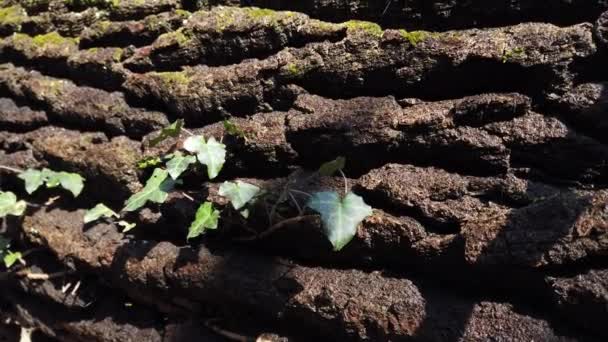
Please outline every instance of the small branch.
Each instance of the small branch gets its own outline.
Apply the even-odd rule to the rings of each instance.
[[[182,127],[182,131],[183,131],[189,135],[192,136],[196,135],[194,133],[187,129]]]
[[[81,281],[79,280],[74,287],[70,294],[72,295],[70,296],[75,296],[78,290],[81,285]]]
[[[345,197],[348,192],[348,181],[345,175],[341,169],[339,169],[339,171],[342,176],[344,180],[344,195]]]
[[[207,327],[216,333],[226,338],[234,341],[243,342],[248,342],[253,340],[253,339],[236,333],[225,330],[211,323],[211,322],[216,321],[218,320],[216,319],[212,319],[205,321],[205,326]]]
[[[20,253],[23,255],[22,256],[22,258],[24,258],[30,254],[43,251],[45,249],[39,248],[33,248]]]
[[[309,193],[302,191],[294,189],[292,189],[289,191],[293,192],[308,196],[308,197],[312,197],[313,196]]]
[[[16,173],[21,173],[25,171],[23,170],[3,165],[0,165],[0,169],[2,169]]]
[[[291,199],[297,208],[299,217],[301,214],[302,216],[303,210],[300,206],[298,202],[292,194],[293,193],[289,192],[288,193]]]
[[[301,222],[314,217],[317,215],[306,215],[304,216],[298,216],[281,221],[272,226],[263,232],[253,237],[245,238],[238,239],[238,241],[250,241],[259,240],[265,238],[275,232],[279,230],[292,224]]]
[[[28,271],[24,270],[20,271],[15,274],[20,277],[24,277],[30,280],[48,280],[65,276],[72,273],[71,271],[65,271],[48,274],[46,273],[32,273]]]
[[[184,192],[181,192],[182,195],[193,202],[195,202],[195,199]]]

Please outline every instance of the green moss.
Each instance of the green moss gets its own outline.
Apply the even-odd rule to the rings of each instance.
[[[296,64],[292,63],[289,63],[286,67],[287,72],[292,75],[295,76],[299,75],[301,73]]]
[[[381,27],[377,24],[370,22],[355,20],[351,20],[342,24],[349,30],[363,31],[375,36],[381,37],[383,35],[383,31]]]
[[[102,20],[104,21],[97,22],[94,27],[95,30],[99,30],[100,33],[104,33],[108,31],[112,24],[112,22],[107,20]]]
[[[162,81],[168,85],[186,85],[190,83],[190,79],[188,78],[184,72],[155,72],[157,73],[153,73],[158,76]]]
[[[180,46],[187,44],[191,40],[184,34],[183,29],[179,29],[175,31],[162,34],[157,38],[157,42],[154,45],[162,47],[170,46],[176,44]]]
[[[32,42],[35,46],[39,47],[43,47],[52,45],[75,44],[79,41],[75,38],[67,38],[62,36],[56,32],[52,32],[45,34],[36,36],[32,38]]]
[[[0,8],[0,25],[20,25],[27,17],[25,10],[20,6],[17,5],[4,8]]]
[[[62,90],[64,86],[64,81],[47,79],[42,79],[44,80],[39,81],[43,88],[42,90],[43,94],[55,96],[59,96],[62,92]]]
[[[112,55],[112,60],[115,62],[120,62],[122,58],[123,54],[123,50],[120,48],[116,48]]]
[[[401,29],[399,31],[402,37],[406,39],[413,46],[414,46],[432,36],[430,33],[425,31],[415,31],[409,32],[405,30]]]
[[[175,12],[178,16],[187,17],[189,17],[192,13],[186,10],[180,9],[176,9]]]
[[[502,63],[506,63],[510,60],[514,58],[518,58],[522,57],[525,53],[524,49],[520,47],[515,47],[514,49],[508,50],[503,50],[502,61]]]
[[[265,9],[253,7],[250,8],[244,8],[242,9],[246,11],[247,15],[255,19],[257,19],[265,17],[272,17],[277,15],[277,12],[269,9]]]

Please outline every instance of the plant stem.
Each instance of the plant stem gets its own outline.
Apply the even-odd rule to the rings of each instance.
[[[339,171],[342,176],[344,180],[344,195],[345,197],[348,192],[348,181],[345,175],[341,169],[339,169]]]
[[[294,189],[291,189],[288,191],[293,192],[305,195],[309,197],[311,197],[313,196],[309,193],[302,191]]]
[[[21,173],[25,171],[23,170],[3,165],[0,165],[0,169],[2,169],[10,171],[16,173]]]
[[[191,136],[194,136],[195,134],[189,130],[185,128],[182,128],[182,132],[183,131]]]

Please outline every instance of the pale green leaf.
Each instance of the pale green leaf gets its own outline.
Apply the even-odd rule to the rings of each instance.
[[[149,201],[156,203],[163,203],[168,196],[168,192],[173,188],[174,183],[171,179],[167,179],[168,175],[168,172],[162,169],[156,168],[153,173],[152,176],[148,179],[144,188],[127,199],[123,211],[133,211],[138,209],[145,205]]]
[[[219,191],[219,195],[226,197],[229,199],[234,209],[239,210],[255,197],[260,191],[260,188],[254,185],[237,180],[236,183],[226,181],[220,186]]]
[[[121,232],[125,233],[133,229],[136,225],[135,223],[131,223],[123,220],[120,221],[116,223],[122,227],[123,227],[123,231]]]
[[[170,137],[178,137],[180,134],[184,123],[184,119],[179,119],[174,122],[168,126],[163,128],[156,137],[150,140],[149,143],[150,146],[153,147]]]
[[[69,191],[76,197],[81,193],[84,187],[84,178],[77,173],[59,172],[58,176],[61,187]]]
[[[18,175],[18,178],[24,180],[25,184],[25,188],[28,194],[32,194],[35,191],[45,182],[45,178],[42,172],[38,170],[32,169],[30,168],[23,172]]]
[[[7,215],[20,216],[23,214],[27,206],[26,202],[22,200],[18,201],[15,194],[11,192],[0,192],[0,218],[7,216]]]
[[[41,180],[45,182],[47,188],[53,188],[61,185],[61,187],[69,191],[76,197],[79,195],[84,187],[84,178],[77,173],[59,172],[54,171],[47,168],[44,168],[40,173]],[[32,177],[36,176],[33,171],[31,174]],[[32,189],[36,183],[31,183]],[[27,186],[28,181],[26,179],[26,191],[28,184]],[[37,182],[37,179],[31,180]],[[38,188],[38,184],[34,190]]]
[[[173,158],[167,162],[166,167],[167,165],[167,170],[170,176],[175,180],[185,171],[186,171],[189,166],[197,161],[195,156],[184,155],[179,151],[174,153]]]
[[[22,254],[19,252],[14,252],[8,251],[8,253],[4,256],[3,260],[5,265],[7,269],[9,268],[22,258]]]
[[[119,216],[118,214],[111,209],[105,205],[101,203],[98,203],[94,208],[90,209],[85,213],[84,218],[84,223],[88,223],[96,220],[102,217],[109,218],[113,216],[118,218]]]
[[[47,168],[42,169],[42,175],[45,181],[47,189],[48,188],[52,188],[56,187],[60,185],[60,180],[59,173],[54,171]]]
[[[195,238],[204,233],[206,229],[216,229],[218,225],[218,221],[220,213],[218,210],[214,209],[212,203],[208,202],[204,202],[198,209],[196,213],[194,221],[190,225],[188,234],[187,239]]]
[[[368,216],[372,215],[372,209],[369,205],[365,204],[361,197],[351,192],[349,192],[342,200],[337,192],[319,192],[312,195],[307,206],[321,214],[321,221],[322,219],[325,234],[333,246],[335,251],[338,251],[351,241],[357,231],[357,226]]]
[[[203,136],[198,135],[196,136],[191,136],[184,141],[184,149],[192,153],[195,153],[200,163],[207,166],[208,177],[211,179],[215,178],[219,173],[222,168],[225,161],[226,153],[226,146],[223,144],[217,141],[212,137],[205,141]]]
[[[346,160],[344,157],[339,157],[331,161],[325,163],[321,165],[318,171],[320,175],[325,176],[331,176],[335,173],[344,168]]]

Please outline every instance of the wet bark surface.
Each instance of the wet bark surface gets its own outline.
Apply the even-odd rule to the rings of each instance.
[[[56,189],[45,189],[28,196],[15,173],[0,167],[0,186],[32,204],[23,218],[5,218],[2,230],[19,250],[31,250],[24,264],[0,276],[0,317],[58,341],[223,341],[247,337],[261,341],[603,341],[608,335],[602,324],[608,319],[608,118],[608,4],[604,1],[294,1],[268,0],[234,1],[22,1],[4,0],[0,9],[0,165],[17,169],[40,168],[78,172],[87,180],[78,200]],[[349,187],[375,209],[359,226],[353,241],[337,253],[323,235],[319,217],[308,211],[295,219],[306,195],[283,201],[270,219],[266,203],[256,203],[246,224],[224,220],[217,230],[186,242],[187,231],[200,202],[209,201],[221,209],[230,210],[217,189],[224,180],[242,180],[279,194],[287,187],[306,193],[319,190],[343,191],[343,177],[310,177],[319,165],[338,156],[347,157],[345,172]],[[209,182],[204,167],[191,168],[165,203],[151,205],[126,217],[138,226],[127,234],[111,219],[82,224],[85,211],[101,201],[117,211],[131,194],[141,189],[151,170],[136,167],[141,158],[171,154],[189,134],[151,146],[158,130],[177,119],[184,119],[188,132],[221,138],[229,153],[221,176]],[[244,134],[235,136],[221,121],[229,118]],[[54,275],[48,280],[27,279],[26,273]]]

